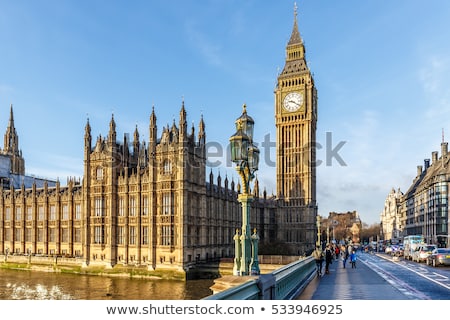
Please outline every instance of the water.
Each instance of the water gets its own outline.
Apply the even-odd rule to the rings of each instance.
[[[14,270],[0,269],[0,300],[198,300],[213,294],[209,288],[214,284],[213,280],[193,280],[187,281],[114,278],[99,276],[94,276],[37,272]]]

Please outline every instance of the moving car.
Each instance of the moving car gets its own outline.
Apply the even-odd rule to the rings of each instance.
[[[439,266],[440,265],[446,265],[446,266],[450,265],[450,248],[437,248],[432,251],[432,253],[428,256],[426,261],[427,265],[431,265],[435,267]]]
[[[433,250],[437,248],[437,247],[438,246],[434,245],[420,244],[413,253],[412,256],[412,260],[420,263],[421,262],[426,262],[428,257],[432,252]]]

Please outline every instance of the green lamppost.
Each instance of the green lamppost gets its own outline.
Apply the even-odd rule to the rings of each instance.
[[[254,121],[251,117],[247,115],[246,106],[244,103],[242,115],[235,121],[236,129],[236,133],[230,137],[231,159],[236,165],[236,169],[242,181],[242,192],[239,194],[238,199],[242,206],[242,225],[240,238],[238,235],[238,230],[234,237],[235,243],[234,275],[245,276],[251,274],[260,274],[258,262],[258,238],[256,235],[252,238],[249,225],[251,204],[253,200],[250,190],[250,183],[254,178],[254,172],[258,169],[259,159],[259,150],[253,143],[253,135]]]

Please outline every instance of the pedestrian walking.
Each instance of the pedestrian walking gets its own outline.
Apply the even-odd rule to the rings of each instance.
[[[350,256],[350,259],[352,268],[356,268],[356,262],[357,258],[355,250],[354,252],[353,250]]]
[[[332,264],[333,257],[333,253],[331,248],[329,244],[327,244],[325,251],[325,273],[328,274],[329,274],[329,265]]]
[[[322,270],[324,255],[322,250],[321,250],[319,245],[317,245],[315,250],[313,251],[312,255],[315,260],[316,264],[316,271],[318,276],[322,276]]]
[[[348,245],[346,248],[344,245],[343,254],[343,268],[346,268],[346,263],[349,257],[349,249]]]

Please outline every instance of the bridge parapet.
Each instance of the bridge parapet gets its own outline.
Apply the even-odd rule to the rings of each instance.
[[[312,279],[315,274],[315,262],[313,258],[309,256],[284,266],[268,274],[264,274],[257,277],[250,277],[243,283],[214,294],[203,299],[204,300],[291,300],[298,296]]]

